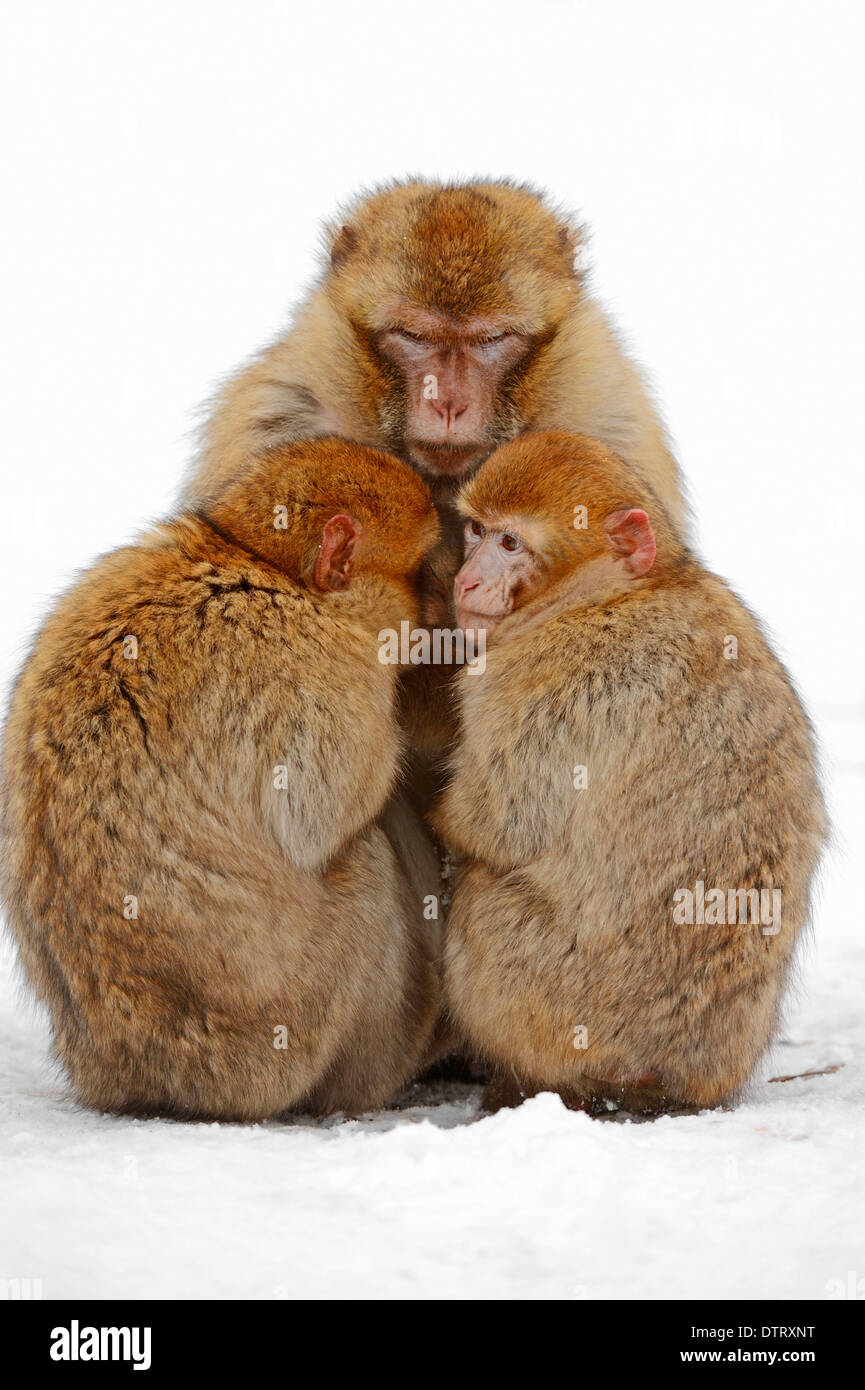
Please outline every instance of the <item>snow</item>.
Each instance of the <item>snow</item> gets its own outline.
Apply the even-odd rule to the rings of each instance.
[[[450,1299],[825,1298],[830,1280],[864,1275],[865,1023],[861,1003],[865,945],[856,908],[858,867],[853,852],[865,829],[865,722],[830,720],[823,727],[837,753],[830,759],[837,840],[826,869],[816,924],[782,1042],[746,1100],[733,1110],[637,1123],[616,1116],[606,1123],[566,1110],[556,1096],[542,1094],[516,1110],[480,1117],[478,1088],[445,1082],[403,1099],[401,1108],[360,1118],[244,1126],[130,1120],[82,1112],[47,1059],[45,1022],[22,1004],[7,951],[0,990],[0,1274],[42,1280],[43,1297],[139,1298],[446,1298]],[[767,1077],[834,1068],[830,1074],[772,1083]]]
[[[865,473],[861,466],[863,269],[861,6],[841,0],[810,8],[775,0],[703,8],[680,0],[602,6],[577,0],[440,0],[433,11],[391,0],[309,7],[176,0],[135,12],[96,0],[83,9],[43,0],[18,10],[0,55],[5,181],[14,211],[0,225],[4,471],[0,540],[1,680],[8,685],[39,615],[76,569],[168,508],[190,454],[194,408],[228,370],[280,328],[286,308],[313,273],[318,222],[357,187],[397,174],[510,174],[544,186],[590,221],[593,283],[651,373],[689,479],[701,551],[768,623],[824,738],[836,836],[781,1043],[736,1109],[642,1123],[592,1120],[543,1095],[515,1110],[481,1118],[476,1088],[444,1084],[406,1096],[394,1110],[356,1120],[237,1126],[123,1120],[82,1112],[48,1059],[46,1022],[25,998],[7,949],[0,972],[0,1279],[41,1279],[44,1297],[823,1298],[830,1280],[865,1279],[863,938],[859,875],[865,820],[865,675],[859,614]]]

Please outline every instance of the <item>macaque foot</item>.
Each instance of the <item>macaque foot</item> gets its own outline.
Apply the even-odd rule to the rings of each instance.
[[[660,1072],[648,1069],[641,1072],[630,1073],[618,1078],[597,1078],[586,1075],[582,1079],[588,1094],[587,1108],[598,1115],[608,1112],[612,1103],[618,1109],[626,1110],[636,1114],[658,1114],[664,1112],[671,1100],[666,1093]]]
[[[592,1094],[587,1107],[596,1117],[608,1114],[613,1106],[618,1110],[641,1116],[682,1115],[698,1113],[702,1107],[692,1103],[669,1091],[660,1072],[648,1069],[641,1072],[629,1073],[617,1079],[603,1079],[584,1076],[583,1081]]]
[[[520,1079],[512,1069],[510,1072],[496,1073],[488,1079],[484,1089],[482,1101],[482,1111],[487,1114],[493,1114],[504,1108],[517,1108],[525,1100],[537,1094],[537,1089],[527,1082]]]
[[[544,1091],[556,1092],[568,1109],[583,1112],[598,1117],[621,1111],[642,1116],[697,1113],[701,1107],[692,1105],[668,1093],[660,1073],[652,1069],[615,1079],[603,1079],[583,1076],[577,1086],[545,1086],[520,1078],[515,1072],[497,1074],[489,1079],[484,1089],[482,1111],[488,1115],[504,1108],[516,1108],[524,1101]]]

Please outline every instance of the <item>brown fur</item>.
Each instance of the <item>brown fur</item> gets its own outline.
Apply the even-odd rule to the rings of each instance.
[[[744,1085],[772,1037],[797,941],[808,919],[811,881],[827,829],[811,729],[789,680],[750,612],[681,544],[658,501],[636,476],[596,441],[556,434],[526,437],[496,452],[462,494],[461,508],[493,530],[503,520],[532,534],[540,562],[550,565],[550,588],[507,616],[494,631],[483,676],[459,674],[462,738],[437,819],[446,841],[463,856],[446,931],[446,998],[454,1023],[473,1047],[522,1093],[558,1089],[570,1104],[592,1105],[611,1098],[644,1109],[720,1104]],[[763,935],[759,925],[676,925],[673,893],[699,881],[709,888],[782,890],[781,930]],[[654,525],[658,557],[645,578],[628,579],[610,556],[603,520],[623,507],[644,508]],[[588,503],[589,528],[573,529],[573,505]],[[726,636],[738,638],[738,660],[724,659]],[[575,766],[587,767],[588,787],[574,788]],[[587,1049],[573,1045],[578,1026],[587,1029]]]
[[[438,533],[435,513],[425,484],[402,462],[336,440],[273,450],[204,513],[186,512],[96,563],[63,598],[44,625],[13,695],[3,754],[3,896],[26,973],[51,1013],[57,1053],[82,1101],[99,1109],[250,1120],[296,1108],[361,1110],[381,1105],[417,1067],[434,1026],[438,999],[437,926],[424,919],[422,895],[438,891],[436,855],[408,808],[397,803],[378,821],[398,777],[403,748],[394,710],[397,668],[379,663],[377,631],[417,612],[411,578]],[[322,592],[310,581],[324,522],[344,512],[363,524],[355,574],[343,592]],[[287,529],[274,529],[274,506],[287,506]],[[137,659],[124,656],[124,636],[137,638]],[[288,788],[276,789],[274,771],[287,766]],[[273,1045],[279,1027],[286,1028],[287,1047]]]
[[[504,383],[483,440],[485,454],[523,431],[557,428],[589,434],[604,440],[652,486],[678,527],[685,517],[680,475],[663,428],[640,376],[573,262],[584,232],[531,189],[502,182],[451,184],[408,182],[387,187],[353,203],[327,232],[327,260],[320,279],[298,310],[289,331],[231,380],[220,394],[204,432],[203,449],[187,487],[195,503],[212,500],[266,448],[301,437],[330,433],[387,449],[407,459],[405,386],[377,348],[376,336],[408,306],[464,318],[503,315],[520,326],[531,346]],[[433,756],[451,736],[446,670],[425,668],[408,674],[402,699],[414,747]],[[443,524],[440,545],[430,559],[427,588],[445,602],[429,602],[424,614],[431,626],[448,622],[447,601],[460,558],[460,538],[452,507],[456,480],[444,477],[431,484]]]

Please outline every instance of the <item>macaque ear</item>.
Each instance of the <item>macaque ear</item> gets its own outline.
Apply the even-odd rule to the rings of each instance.
[[[644,509],[632,508],[615,512],[606,518],[604,526],[614,551],[623,558],[625,570],[633,577],[641,577],[651,570],[656,554],[656,540],[648,517]]]
[[[338,591],[348,587],[354,567],[358,542],[362,532],[362,525],[349,515],[340,514],[333,517],[326,522],[322,532],[322,540],[315,559],[314,580],[317,587],[325,591]]]

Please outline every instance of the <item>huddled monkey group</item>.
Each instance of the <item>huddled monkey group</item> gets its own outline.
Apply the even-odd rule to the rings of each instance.
[[[526,186],[407,182],[364,197],[328,230],[324,272],[287,332],[220,392],[176,514],[87,570],[45,621],[13,692],[2,752],[2,899],[27,977],[50,1013],[56,1052],[80,1101],[104,1111],[248,1121],[298,1112],[356,1113],[385,1105],[435,1061],[465,1057],[486,1077],[489,1108],[551,1089],[573,1108],[653,1113],[726,1104],[740,1093],[775,1034],[827,827],[811,726],[756,619],[691,549],[680,473],[646,388],[590,292],[580,262],[581,229]],[[484,633],[484,670],[385,661],[380,634],[404,625]]]

